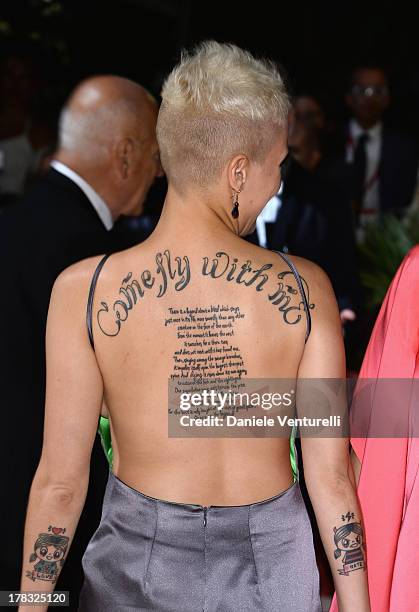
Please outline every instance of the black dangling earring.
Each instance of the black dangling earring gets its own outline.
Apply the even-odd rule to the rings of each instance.
[[[234,205],[231,211],[231,214],[234,219],[237,219],[239,216],[239,209],[238,194],[236,191],[234,194],[234,198],[233,203]]]

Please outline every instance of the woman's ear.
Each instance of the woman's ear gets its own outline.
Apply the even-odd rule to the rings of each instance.
[[[117,143],[114,153],[114,159],[116,166],[117,172],[121,179],[125,180],[129,177],[132,166],[134,145],[130,138],[124,138]]]
[[[248,166],[249,162],[248,158],[244,155],[236,155],[230,162],[228,166],[228,175],[229,185],[232,190],[236,192],[240,192],[244,187],[247,178]]]

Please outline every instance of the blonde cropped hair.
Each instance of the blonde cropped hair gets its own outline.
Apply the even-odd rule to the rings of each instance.
[[[162,164],[169,180],[180,191],[189,186],[207,187],[220,176],[225,165],[235,154],[246,154],[249,159],[258,163],[262,162],[270,151],[281,128],[285,127],[290,107],[290,100],[282,78],[274,64],[268,61],[254,58],[250,53],[231,44],[221,44],[214,41],[202,42],[191,54],[183,53],[180,63],[174,68],[164,83],[162,91],[162,101],[157,124],[157,134]]]

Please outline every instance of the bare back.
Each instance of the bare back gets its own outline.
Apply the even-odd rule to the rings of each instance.
[[[219,378],[238,372],[240,376],[252,378],[295,378],[304,348],[308,323],[298,282],[287,263],[276,253],[264,250],[233,236],[229,244],[197,245],[193,248],[159,243],[153,236],[143,244],[112,256],[105,261],[97,281],[92,308],[92,332],[96,357],[103,377],[105,405],[101,413],[110,417],[114,458],[113,471],[122,480],[134,488],[154,497],[192,503],[230,505],[264,499],[288,487],[292,481],[289,439],[276,437],[258,439],[246,437],[168,438],[168,380],[174,376],[192,376],[203,371]]]

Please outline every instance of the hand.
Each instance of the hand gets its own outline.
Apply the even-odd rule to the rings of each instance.
[[[352,309],[346,308],[340,311],[340,317],[342,325],[346,325],[344,324],[349,321],[354,321],[356,318],[356,314]]]

